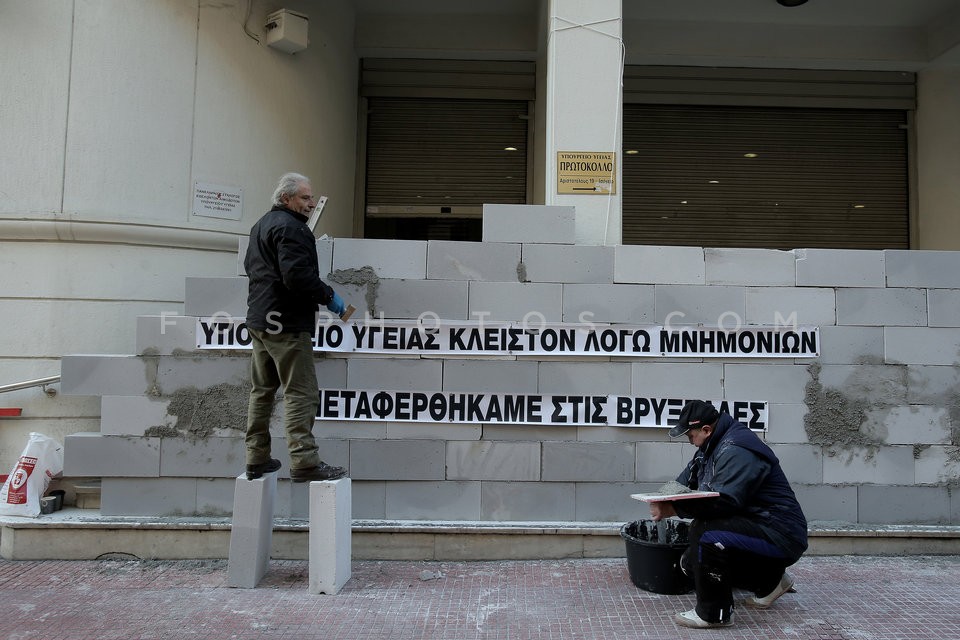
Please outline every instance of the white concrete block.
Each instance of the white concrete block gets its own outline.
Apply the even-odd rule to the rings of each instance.
[[[156,384],[164,394],[170,394],[179,389],[190,387],[202,390],[221,384],[240,386],[246,389],[249,382],[250,351],[230,351],[227,356],[215,351],[207,351],[200,354],[194,354],[190,357],[162,356],[158,361]]]
[[[542,243],[575,245],[575,207],[568,206],[483,204],[483,223],[482,236],[483,242],[505,242]]]
[[[960,251],[885,250],[886,287],[906,287],[960,289]]]
[[[212,316],[245,317],[247,312],[248,279],[244,277],[222,278],[194,277],[186,277],[185,282],[184,315],[189,316],[207,317]]]
[[[949,411],[946,407],[937,407],[920,405],[868,408],[861,431],[870,435],[888,444],[922,444],[927,445],[936,444],[943,445],[951,443],[951,421]]]
[[[619,245],[615,247],[614,268],[614,283],[681,284],[705,284],[705,265],[704,250],[700,247],[655,246],[639,245]]]
[[[438,481],[440,482],[387,482],[386,487],[386,519],[446,520],[480,520],[480,482]]]
[[[836,325],[836,304],[834,289],[807,288],[762,287],[760,288],[748,288],[746,292],[746,309],[745,324],[762,325],[768,326],[790,324],[794,321],[799,325]]]
[[[352,481],[352,491],[353,495],[352,504],[353,517],[359,519],[382,519],[386,518],[385,501],[385,481]]]
[[[513,481],[535,481],[540,480],[541,467],[540,462],[541,442],[459,442],[449,441],[446,446],[446,479],[451,480],[490,480]]]
[[[794,443],[792,444],[807,443],[809,439],[805,427],[805,417],[807,413],[807,407],[803,404],[789,404],[777,403],[768,405],[768,413],[769,421],[768,430],[762,437],[769,445]]]
[[[136,355],[166,355],[182,352],[191,352],[197,350],[196,330],[197,326],[197,318],[172,313],[159,315],[138,316],[136,322]]]
[[[765,401],[771,403],[804,403],[805,387],[810,379],[806,365],[782,364],[737,364],[729,363],[724,365],[724,398],[751,401]]]
[[[537,361],[496,360],[450,360],[444,361],[443,372],[443,391],[474,392],[480,390],[490,393],[537,393],[539,368]]]
[[[480,440],[487,429],[483,424],[462,424],[444,423],[436,424],[421,422],[387,422],[386,427],[386,438],[393,440],[401,439],[438,440]]]
[[[960,327],[960,290],[928,289],[927,293],[928,313],[928,327]]]
[[[542,442],[542,464],[541,480],[545,482],[557,481],[582,482],[627,482],[635,480],[636,445],[632,443],[610,442],[605,443],[561,442]]]
[[[146,430],[153,428],[166,429],[176,426],[177,418],[170,415],[166,412],[170,401],[144,396],[101,396],[101,422],[100,431],[101,435],[127,435],[142,436]]]
[[[657,285],[655,293],[655,322],[673,325],[681,325],[702,324],[708,326],[734,327],[744,322],[746,289],[742,287],[710,286]]]
[[[838,391],[848,398],[865,401],[869,405],[891,406],[905,404],[907,395],[907,372],[904,367],[893,365],[823,365],[819,372],[819,381],[824,388]]]
[[[445,472],[445,459],[444,442],[437,440],[394,440],[372,441],[363,440],[350,442],[350,472],[352,477],[365,480],[443,480]]]
[[[634,482],[636,483],[576,483],[576,520],[582,522],[619,522],[630,521],[650,517],[648,505],[628,497],[632,494],[655,492],[662,483]]]
[[[427,279],[478,281],[510,281],[519,280],[518,269],[521,259],[521,245],[517,243],[478,242],[465,242],[432,240],[427,243]]]
[[[689,363],[654,362],[637,362],[631,364],[632,372],[630,393],[635,396],[654,398],[666,398],[678,395],[689,398],[723,398],[723,364],[719,362]]]
[[[838,249],[796,249],[796,286],[827,287],[885,287],[885,264],[883,251]]]
[[[826,326],[820,328],[820,356],[819,361],[823,364],[874,364],[883,362],[884,352],[884,330],[880,327]]]
[[[836,290],[837,325],[879,326],[927,326],[927,306],[926,291],[922,289],[902,288],[883,289],[879,288],[841,288]]]
[[[929,446],[921,449],[915,456],[916,484],[955,484],[960,476],[960,462],[956,455],[956,446]]]
[[[534,483],[520,482],[483,482],[481,489],[481,519],[499,521],[570,521],[576,518],[576,484],[571,482]]]
[[[238,243],[237,270],[236,275],[241,276],[245,276],[246,274],[244,263],[247,249],[249,244],[249,235],[239,236]]]
[[[274,506],[277,490],[277,473],[269,473],[258,479],[249,481],[244,473],[236,478],[228,562],[227,583],[230,587],[255,588],[264,576],[269,565],[273,528]]]
[[[539,366],[539,389],[540,393],[581,395],[588,394],[600,395],[615,394],[626,395],[630,393],[631,383],[631,364],[624,362],[570,362],[542,361]]]
[[[100,516],[174,516],[179,517],[196,515],[198,478],[163,478],[103,477],[101,483],[101,497]]]
[[[431,323],[435,317],[444,320],[467,320],[468,286],[467,281],[437,280],[408,280],[380,279],[379,284],[375,311],[378,316],[382,313],[385,318],[404,319],[417,319],[424,315]]]
[[[881,522],[887,524],[909,524],[942,525],[951,523],[951,489],[947,487],[909,486],[860,486],[858,490],[858,513],[860,522]]]
[[[210,517],[232,517],[235,485],[234,478],[197,478],[196,512],[199,516]]]
[[[160,475],[164,477],[232,477],[240,470],[245,469],[245,457],[246,449],[242,433],[235,437],[210,437],[194,441],[187,438],[173,437],[165,437],[161,439],[160,450]],[[289,467],[284,467],[283,471],[287,471]]]
[[[469,319],[492,321],[526,321],[529,325],[538,326],[543,322],[560,322],[562,318],[562,285],[549,283],[471,282],[469,290]]]
[[[334,240],[329,238],[327,239],[317,239],[316,244],[319,274],[322,279],[330,284],[328,280],[328,275],[332,272],[333,268]]]
[[[339,480],[310,483],[309,554],[309,593],[333,595],[338,593],[351,577],[352,542],[351,537],[352,514],[351,481],[348,477]]]
[[[654,323],[654,285],[606,284],[563,284],[562,292],[563,298],[562,321],[569,323],[605,323],[650,324]]]
[[[812,484],[819,484],[823,482],[823,458],[822,449],[818,446],[799,444],[772,444],[771,446],[780,461],[781,467],[791,483]]]
[[[914,469],[915,465],[913,445],[882,447],[876,450],[867,450],[827,452],[823,459],[823,484],[849,484],[910,485],[914,483],[915,477]]]
[[[346,382],[350,389],[411,390],[434,391],[442,388],[442,378],[443,360],[376,358],[353,358],[348,361]]]
[[[333,273],[346,270],[358,270],[364,267],[371,267],[379,278],[408,279],[424,279],[426,275],[426,259],[427,245],[426,241],[338,238],[334,240],[333,259]]]
[[[105,436],[95,432],[79,432],[64,436],[64,475],[76,477],[158,477],[160,473],[160,451],[161,439],[156,437],[141,437]]]
[[[614,246],[575,246],[540,244],[524,244],[522,250],[523,273],[525,281],[534,282],[579,283],[599,283],[608,284],[613,283]]]
[[[688,460],[679,442],[644,442],[636,444],[636,462],[635,477],[637,482],[655,482],[662,483],[675,479],[687,464]]]
[[[856,486],[803,485],[798,483],[792,483],[792,487],[808,521],[858,522],[858,499]]]
[[[722,248],[704,248],[705,268],[705,282],[709,285],[787,286],[796,286],[796,268],[795,257],[793,252],[764,249],[740,248],[736,249]]]
[[[156,382],[156,361],[136,356],[116,355],[64,355],[61,360],[61,393],[68,395],[143,395],[151,392]]]
[[[956,365],[960,360],[960,328],[937,328],[885,327],[884,332],[884,345],[885,361],[892,363],[926,365]]]
[[[906,404],[913,405],[949,406],[954,403],[957,390],[960,386],[960,370],[955,366],[907,365],[907,391]]]

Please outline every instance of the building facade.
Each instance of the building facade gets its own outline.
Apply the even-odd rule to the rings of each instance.
[[[58,374],[80,354],[124,356],[146,371],[167,357],[175,371],[200,356],[151,351],[149,318],[198,317],[220,309],[189,305],[198,279],[224,279],[194,295],[236,305],[238,247],[283,171],[300,170],[328,200],[315,233],[328,236],[331,274],[362,308],[401,320],[438,308],[444,320],[517,321],[516,309],[541,312],[550,322],[573,322],[575,309],[593,311],[596,322],[635,325],[663,323],[672,312],[692,323],[711,325],[727,310],[754,325],[794,317],[821,330],[822,352],[816,361],[675,361],[468,359],[331,358],[321,363],[343,387],[391,387],[379,371],[414,380],[420,390],[496,390],[498,380],[513,380],[524,392],[598,393],[615,379],[632,381],[616,394],[662,394],[742,397],[770,402],[770,440],[792,463],[813,518],[886,522],[878,495],[916,506],[908,522],[954,522],[956,316],[960,136],[960,5],[954,0],[877,4],[847,0],[789,8],[770,0],[649,3],[598,1],[456,2],[300,1],[281,6],[265,2],[43,0],[0,3],[0,176],[0,306],[6,324],[0,349],[0,385]],[[349,464],[368,516],[515,519],[534,506],[562,505],[529,519],[618,519],[627,507],[610,497],[665,478],[666,469],[644,474],[650,459],[681,461],[680,448],[656,431],[599,435],[589,427],[527,431],[489,424],[418,439],[395,425],[373,426],[359,442],[341,424],[327,434],[342,450],[334,461]],[[119,393],[72,379],[67,393],[49,397],[36,388],[2,394],[0,405],[23,407],[23,417],[1,423],[0,466],[10,468],[31,430],[65,440],[72,434],[102,433],[102,395],[151,398],[145,387]],[[309,44],[293,55],[267,44],[267,17],[281,8],[309,18]],[[547,205],[568,211],[525,237],[527,218],[489,226],[482,210],[485,205]],[[376,477],[377,455],[396,460],[393,445],[421,450],[431,447],[430,476]],[[564,160],[589,155],[609,169],[587,175],[590,193],[573,192]],[[419,511],[408,494],[424,481],[436,484],[451,510]],[[200,456],[188,439],[143,433],[146,451],[181,448]],[[233,372],[193,381],[177,378],[171,391],[241,383]],[[822,430],[836,415],[823,408],[838,396],[857,411],[842,416],[843,434]],[[382,297],[369,297],[369,282],[351,283],[343,272],[370,267]],[[620,461],[599,481],[571,461],[602,461]],[[481,259],[452,276],[431,259],[469,266],[474,243]],[[379,242],[396,241],[382,255],[406,257],[377,264]],[[514,508],[496,506],[517,489],[527,490]],[[570,222],[560,243],[544,235]],[[505,477],[485,475],[490,466],[507,470]],[[577,513],[576,500],[599,509]]]

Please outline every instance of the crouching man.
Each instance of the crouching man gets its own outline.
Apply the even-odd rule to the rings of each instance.
[[[711,628],[731,625],[734,606],[732,590],[738,588],[753,592],[754,596],[743,601],[743,605],[765,609],[793,587],[793,578],[784,570],[800,558],[807,548],[807,521],[774,452],[745,426],[726,414],[721,414],[708,402],[693,400],[684,405],[677,424],[668,432],[672,438],[686,435],[689,442],[698,448],[692,459],[678,477],[677,482],[694,490],[719,492],[719,497],[649,503],[653,520],[674,516],[692,519],[688,549],[684,553],[680,564],[684,572],[693,577],[697,601],[695,609],[678,613],[674,621],[683,627]]]

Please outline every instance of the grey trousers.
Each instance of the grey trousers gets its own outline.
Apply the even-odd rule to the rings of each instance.
[[[260,330],[248,329],[252,339],[251,376],[252,387],[249,399],[245,444],[246,443],[246,464],[261,464],[270,460],[271,446],[269,423],[276,393],[282,386],[283,394],[285,431],[292,469],[312,468],[320,463],[317,444],[312,433],[319,397],[310,332],[271,334]]]

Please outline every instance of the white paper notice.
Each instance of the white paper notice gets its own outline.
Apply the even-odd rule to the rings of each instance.
[[[193,215],[234,220],[239,220],[242,215],[243,189],[236,187],[207,183],[195,182],[195,189],[193,207]]]

